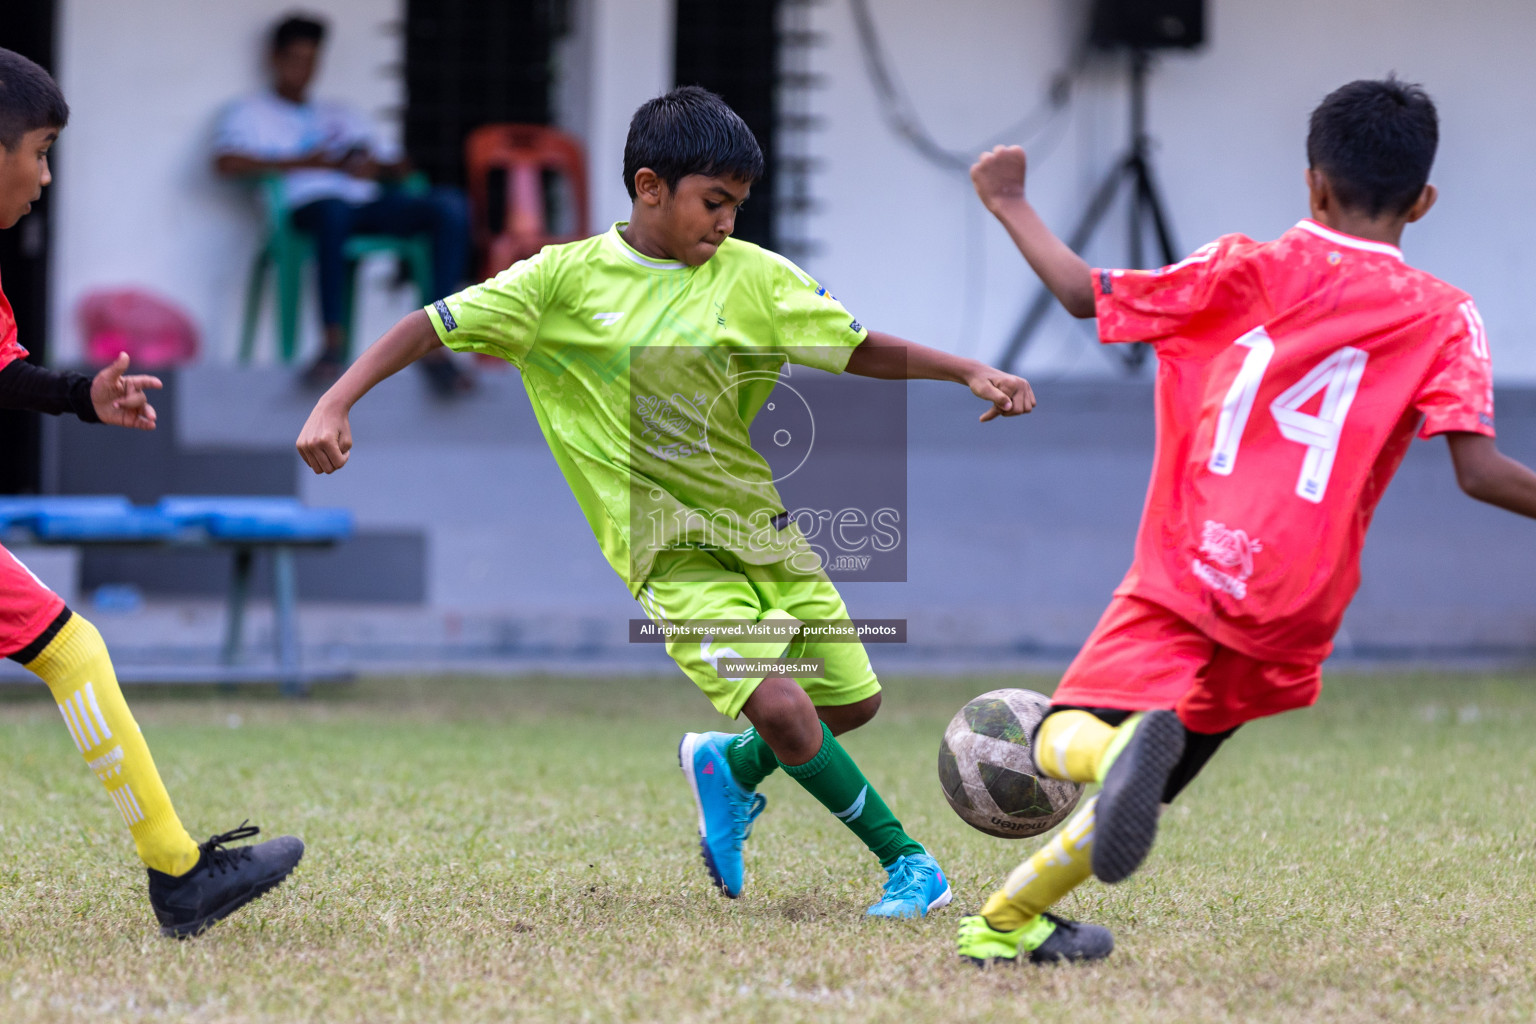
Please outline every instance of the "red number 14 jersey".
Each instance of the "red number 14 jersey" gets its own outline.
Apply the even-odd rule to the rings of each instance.
[[[1451,431],[1494,434],[1489,350],[1480,317],[1468,295],[1404,263],[1397,247],[1344,235],[1306,219],[1274,241],[1258,243],[1239,235],[1224,236],[1174,266],[1151,271],[1094,271],[1098,331],[1103,342],[1149,341],[1158,353],[1156,456],[1132,567],[1116,593],[1151,600],[1182,616],[1217,642],[1256,658],[1310,663],[1325,658],[1359,580],[1359,556],[1375,507],[1417,431],[1424,437]]]

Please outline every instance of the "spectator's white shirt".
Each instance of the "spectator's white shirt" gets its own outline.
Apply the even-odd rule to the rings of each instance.
[[[215,140],[215,155],[232,154],[267,160],[294,159],[320,150],[333,157],[340,157],[359,147],[378,158],[379,152],[365,116],[346,104],[321,101],[293,103],[272,92],[264,92],[231,102],[221,114]],[[353,204],[365,204],[378,198],[381,190],[378,182],[354,177],[334,169],[301,169],[281,173],[286,202],[293,209],[321,199],[338,198]]]

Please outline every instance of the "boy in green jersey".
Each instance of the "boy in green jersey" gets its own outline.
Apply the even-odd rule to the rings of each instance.
[[[495,277],[407,316],[365,352],[317,403],[297,442],[301,456],[317,474],[341,469],[352,446],[348,411],[372,386],[439,347],[498,356],[518,367],[546,440],[609,561],[657,624],[750,624],[754,629],[669,633],[668,651],[723,715],[750,720],[744,734],[690,733],[681,741],[680,761],[697,803],[702,852],[714,882],[732,898],[743,886],[742,846],[765,802],[756,787],[780,767],[850,828],[889,872],[884,892],[870,916],[918,917],[950,901],[949,887],[935,860],[911,838],[835,737],[872,719],[880,704],[880,689],[861,642],[818,642],[797,634],[804,622],[847,621],[847,610],[775,489],[769,464],[751,447],[748,429],[785,362],[885,379],[924,378],[962,382],[987,404],[982,421],[1029,412],[1035,400],[1026,381],[988,366],[865,329],[825,290],[786,258],[731,236],[736,210],[764,171],[761,152],[748,127],[718,96],[689,86],[644,103],[631,120],[623,176],[634,206],[630,220],[585,241],[549,247]],[[822,659],[826,674],[810,679],[729,666],[722,659],[777,660],[786,656]]]

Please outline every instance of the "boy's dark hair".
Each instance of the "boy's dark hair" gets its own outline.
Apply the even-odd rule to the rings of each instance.
[[[755,183],[764,173],[764,161],[759,144],[743,120],[719,96],[699,86],[684,86],[641,104],[631,119],[624,151],[624,180],[631,200],[636,197],[634,179],[637,171],[647,166],[675,190],[680,180],[687,175],[728,176]]]
[[[17,149],[26,133],[42,128],[62,129],[68,122],[69,108],[57,84],[47,71],[26,57],[7,49],[0,48],[0,144],[8,151]]]
[[[318,46],[323,42],[326,32],[326,24],[316,17],[300,14],[294,14],[285,18],[274,27],[271,35],[270,52],[274,54],[279,53],[292,43],[300,41],[312,42]]]
[[[1386,211],[1401,215],[1411,208],[1427,182],[1438,144],[1438,120],[1434,103],[1420,85],[1402,82],[1390,75],[1384,80],[1356,80],[1331,92],[1311,114],[1306,153],[1311,167],[1324,172],[1341,204],[1374,218]]]

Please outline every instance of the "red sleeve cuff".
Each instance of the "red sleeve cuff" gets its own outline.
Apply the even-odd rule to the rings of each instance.
[[[1116,311],[1116,300],[1114,295],[1113,272],[1105,268],[1092,268],[1090,272],[1099,339],[1101,343],[1111,343],[1123,340],[1113,336],[1113,326],[1117,319],[1114,315]]]
[[[1496,437],[1493,416],[1483,413],[1459,412],[1454,414],[1426,417],[1417,435],[1422,439],[1428,439],[1442,434],[1455,432],[1480,434],[1490,437]]]
[[[1096,309],[1103,302],[1107,301],[1113,294],[1113,273],[1110,269],[1098,268],[1092,268],[1090,272]]]

